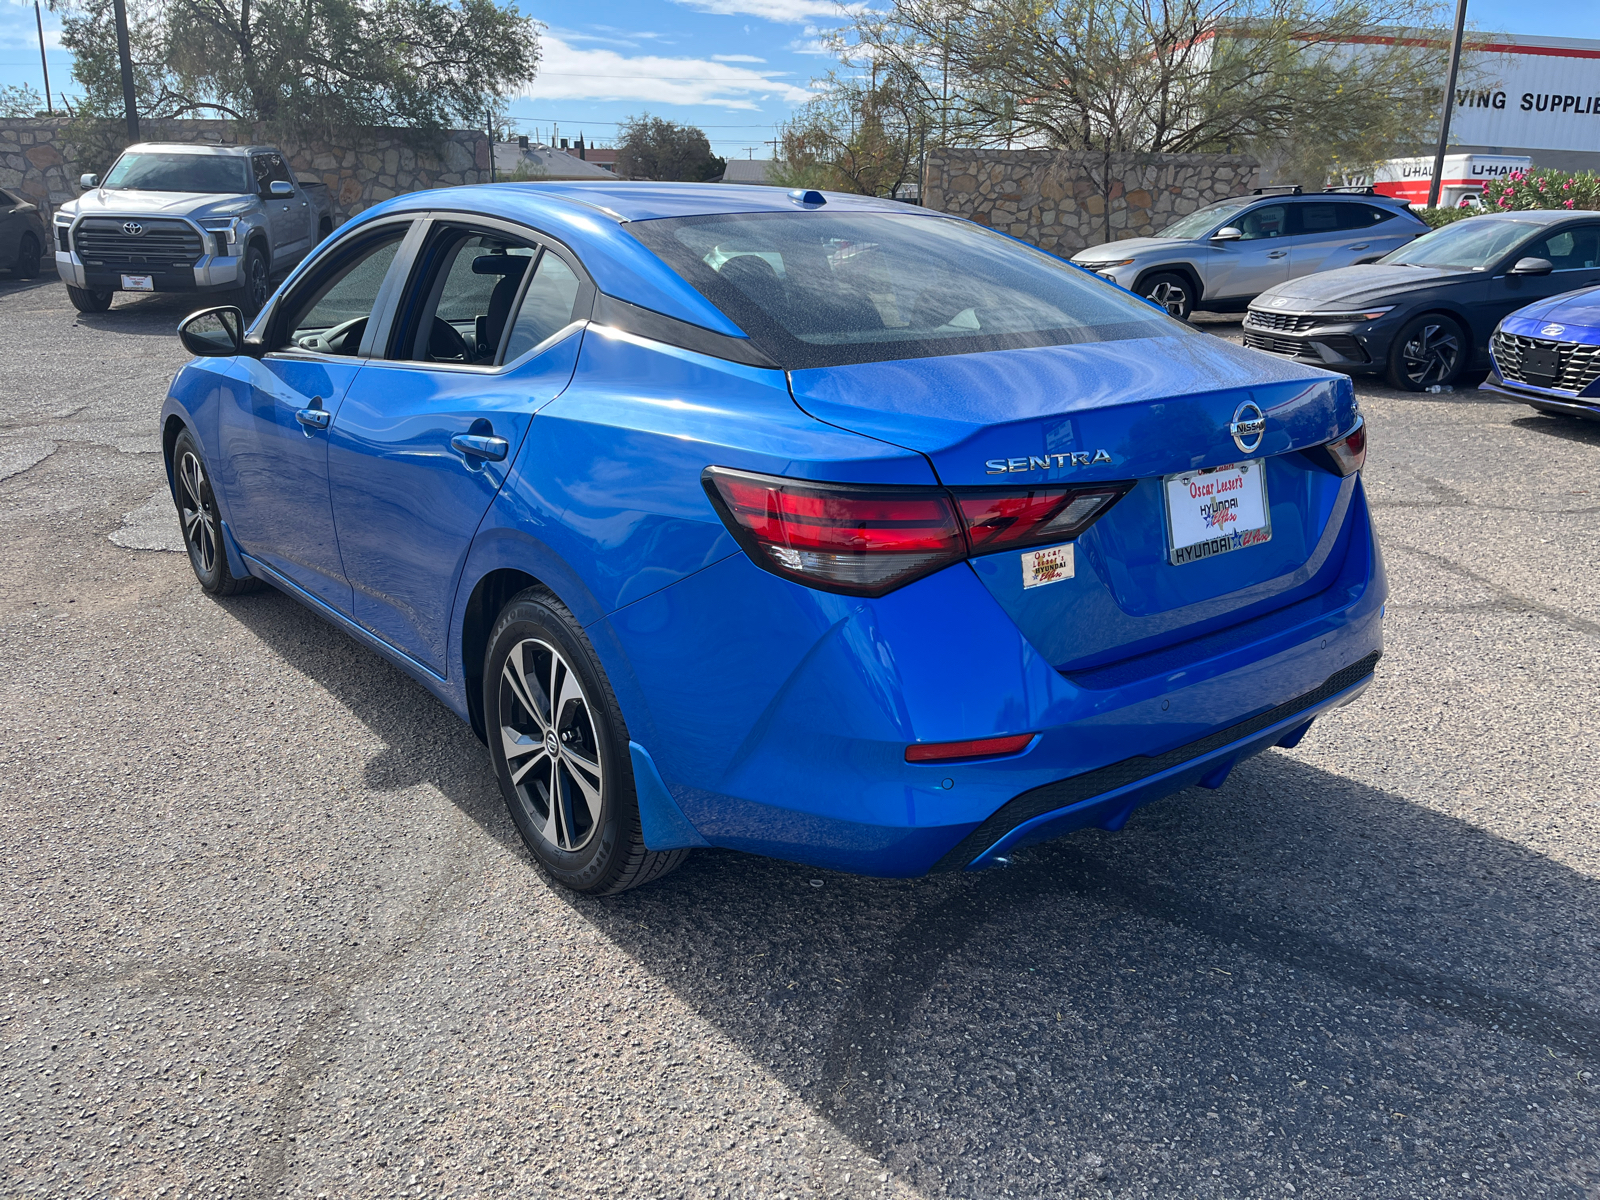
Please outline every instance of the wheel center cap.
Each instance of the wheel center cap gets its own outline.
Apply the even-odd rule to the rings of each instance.
[[[545,750],[553,759],[559,755],[559,744],[556,736],[553,730],[546,733],[545,741]]]

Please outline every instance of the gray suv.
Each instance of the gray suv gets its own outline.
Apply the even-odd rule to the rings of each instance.
[[[1091,247],[1072,257],[1073,262],[1154,301],[1175,316],[1186,319],[1195,307],[1211,311],[1242,311],[1259,293],[1295,277],[1374,260],[1429,231],[1429,227],[1402,202],[1361,188],[1305,195],[1296,187],[1259,189],[1253,195],[1216,202],[1178,219],[1158,236],[1127,239]]]

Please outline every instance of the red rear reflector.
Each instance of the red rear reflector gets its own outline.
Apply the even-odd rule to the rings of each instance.
[[[910,745],[906,748],[905,759],[909,762],[945,762],[1003,756],[1019,753],[1031,743],[1035,735],[1029,733],[994,738],[954,742]]]
[[[1308,453],[1326,468],[1341,476],[1350,476],[1363,468],[1367,447],[1367,436],[1363,418],[1358,417],[1356,424],[1348,433],[1339,438],[1311,449]]]
[[[704,488],[722,520],[753,562],[769,571],[822,590],[874,598],[968,557],[1074,540],[1134,486],[1132,482],[1008,489],[952,489],[912,486],[869,486],[811,482],[708,466],[702,476]]]

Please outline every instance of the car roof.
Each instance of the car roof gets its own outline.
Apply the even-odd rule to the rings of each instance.
[[[1466,219],[1477,220],[1490,219],[1540,225],[1557,223],[1574,218],[1600,218],[1600,212],[1588,210],[1555,209],[1553,210],[1515,210],[1502,212],[1491,211]]]
[[[805,203],[784,188],[720,184],[607,181],[587,182],[478,184],[410,193],[379,203],[342,227],[345,231],[371,220],[407,212],[456,212],[512,221],[544,232],[571,248],[604,294],[731,336],[747,336],[733,322],[625,229],[632,222],[673,217],[785,212],[801,220],[813,212],[898,215],[927,219],[955,219],[944,214],[891,200],[844,193],[822,192],[823,205]]]
[[[261,145],[225,145],[201,143],[173,142],[140,142],[126,147],[124,152],[159,151],[185,152],[215,156],[241,156],[255,153],[278,152],[277,147]]]

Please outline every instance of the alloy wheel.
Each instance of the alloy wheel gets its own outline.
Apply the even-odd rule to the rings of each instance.
[[[205,478],[202,464],[194,453],[185,452],[180,459],[177,472],[178,493],[177,502],[186,543],[197,560],[202,574],[209,576],[214,569],[217,559],[217,544],[212,511],[206,495]]]
[[[269,280],[268,270],[265,260],[259,254],[250,258],[248,283],[250,304],[255,312],[264,306],[269,294],[268,284]]]
[[[583,849],[600,829],[605,779],[593,710],[579,677],[559,651],[548,642],[530,637],[518,643],[507,656],[500,681],[500,737],[512,788],[540,837],[554,849],[569,853]]]
[[[1408,380],[1419,388],[1444,381],[1454,374],[1461,352],[1460,337],[1454,328],[1441,323],[1430,323],[1422,326],[1402,348],[1403,369]]]
[[[1188,298],[1186,290],[1180,285],[1167,281],[1161,281],[1148,291],[1147,298],[1166,310],[1170,315],[1182,319],[1187,311]]]

